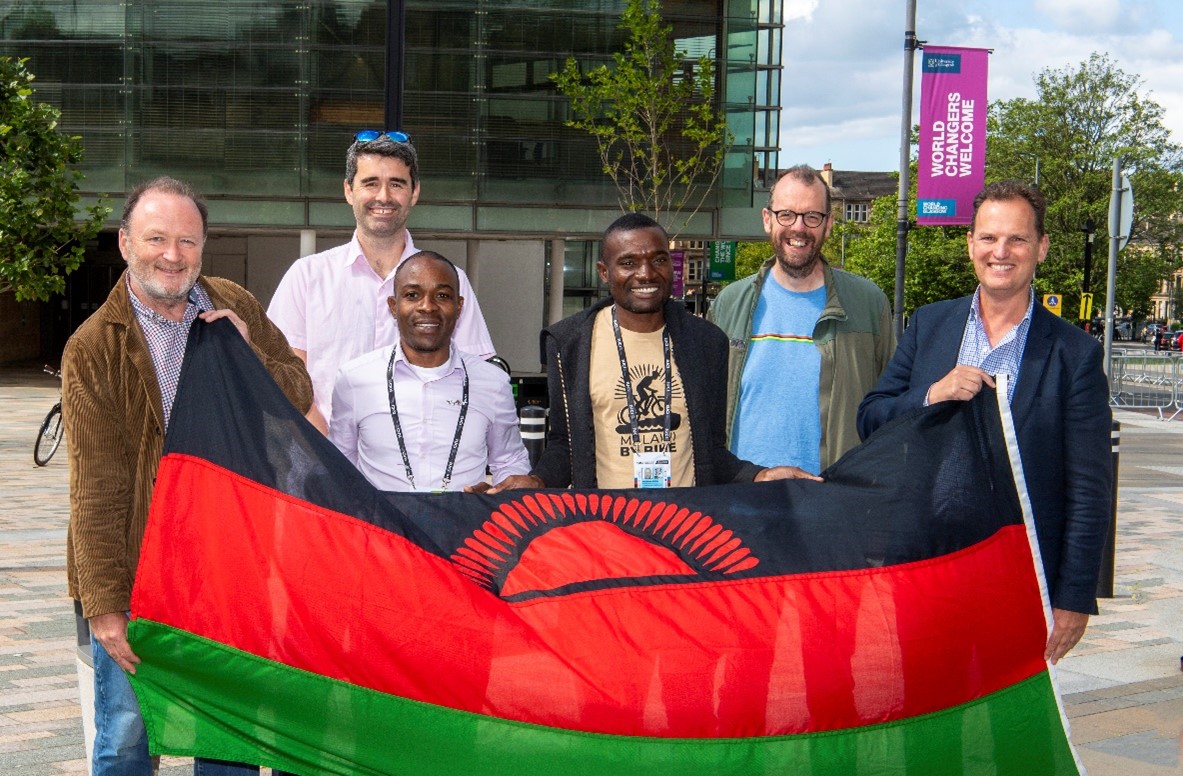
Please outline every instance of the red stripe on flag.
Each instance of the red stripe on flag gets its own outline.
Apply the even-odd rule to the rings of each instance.
[[[1008,527],[974,547],[940,558],[881,569],[607,589],[509,604],[471,582],[454,564],[380,528],[287,496],[199,459],[170,454],[161,464],[133,600],[133,613],[271,659],[368,688],[447,707],[555,727],[617,734],[671,737],[738,737],[835,730],[907,718],[977,699],[1045,670],[1042,654],[1046,633],[1034,569],[1023,526]]]

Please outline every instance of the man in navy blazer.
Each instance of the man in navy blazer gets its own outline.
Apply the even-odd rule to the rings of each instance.
[[[910,410],[941,401],[969,400],[985,386],[995,387],[993,375],[1008,373],[1010,401],[1054,617],[1045,656],[1054,664],[1079,641],[1096,606],[1095,590],[1110,518],[1113,477],[1110,454],[1111,413],[1101,348],[1093,338],[1036,304],[1032,284],[1036,268],[1046,257],[1049,241],[1043,227],[1046,202],[1037,189],[1011,180],[988,185],[976,198],[967,246],[980,285],[973,296],[926,305],[915,312],[883,377],[861,402],[856,423],[863,439],[890,420]]]

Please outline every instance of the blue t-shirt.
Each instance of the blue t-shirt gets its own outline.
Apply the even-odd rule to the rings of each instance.
[[[794,465],[814,474],[821,473],[820,450],[821,432],[819,393],[821,359],[812,334],[826,302],[826,286],[807,292],[796,292],[785,289],[770,274],[764,285],[755,310],[747,358],[741,378],[738,410],[732,432],[731,450],[739,457],[762,466]]]

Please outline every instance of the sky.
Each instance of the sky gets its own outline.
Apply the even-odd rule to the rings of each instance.
[[[780,168],[803,162],[819,168],[828,161],[838,170],[885,171],[899,169],[906,0],[784,0],[783,64]],[[1164,122],[1176,143],[1183,144],[1183,2],[1170,0],[917,0],[916,35],[928,44],[990,48],[988,99],[1035,98],[1034,75],[1045,68],[1076,70],[1094,52],[1107,53],[1124,72],[1142,77],[1140,92],[1165,108]],[[914,60],[912,126],[919,122],[920,69],[918,52]]]

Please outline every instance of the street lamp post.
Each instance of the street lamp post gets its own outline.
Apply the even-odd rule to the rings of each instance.
[[[1082,294],[1089,294],[1091,286],[1092,251],[1095,233],[1095,223],[1090,215],[1086,220],[1084,225],[1081,230],[1085,234],[1084,257],[1084,265],[1082,285]]]

